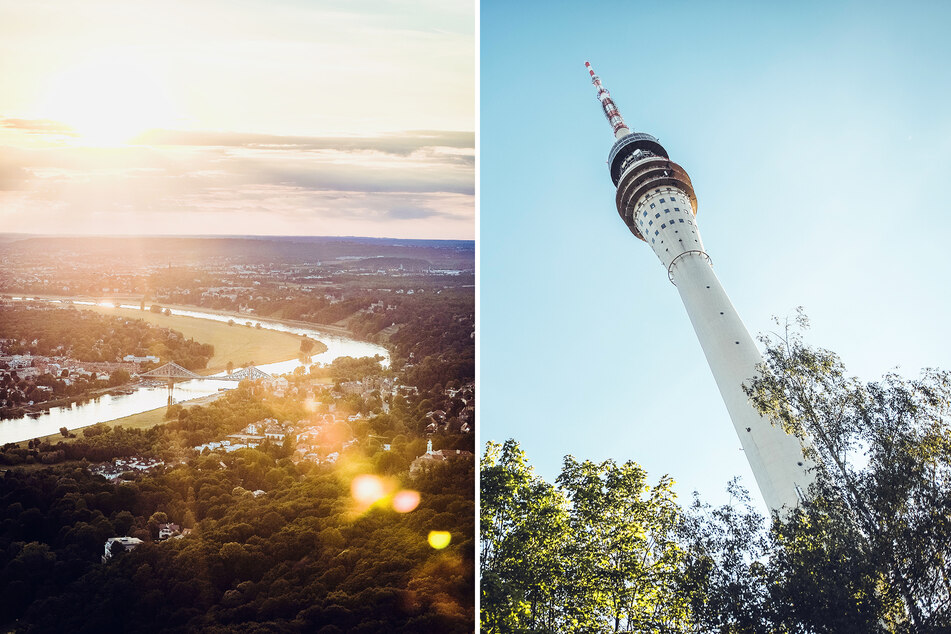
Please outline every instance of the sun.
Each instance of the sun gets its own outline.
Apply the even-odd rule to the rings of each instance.
[[[42,108],[45,117],[65,123],[76,130],[79,144],[97,146],[119,146],[127,143],[136,136],[150,129],[170,126],[174,122],[173,109],[166,89],[155,66],[133,56],[115,53],[88,60],[65,70],[50,81],[47,99]]]

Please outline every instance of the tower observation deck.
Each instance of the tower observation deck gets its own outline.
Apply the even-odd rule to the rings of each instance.
[[[633,234],[651,247],[667,271],[668,278],[677,288],[732,421],[762,496],[770,509],[794,508],[802,499],[813,479],[811,462],[803,456],[801,442],[755,411],[741,387],[756,375],[762,357],[714,272],[696,223],[697,199],[689,176],[681,166],[671,161],[666,150],[654,136],[629,129],[600,79],[586,61],[593,84],[616,139],[608,158],[610,176],[617,189],[616,204],[619,215]]]

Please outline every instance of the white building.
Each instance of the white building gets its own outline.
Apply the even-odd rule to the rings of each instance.
[[[126,551],[132,550],[144,542],[138,538],[125,537],[115,537],[107,539],[104,546],[104,553],[102,557],[102,562],[105,563],[113,556],[114,552],[120,548]]]

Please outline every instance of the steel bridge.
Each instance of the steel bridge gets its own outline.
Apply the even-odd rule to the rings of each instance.
[[[222,376],[203,376],[195,373],[173,362],[169,362],[150,371],[139,374],[140,378],[157,379],[163,379],[167,381],[168,389],[168,405],[173,404],[173,391],[175,383],[185,381],[199,379],[211,379],[216,380],[239,381],[246,379],[271,379],[275,377],[261,370],[254,366],[250,366]]]

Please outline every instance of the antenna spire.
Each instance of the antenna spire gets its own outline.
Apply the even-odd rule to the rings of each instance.
[[[615,138],[618,139],[631,133],[612,99],[609,92],[604,88],[598,75],[596,75],[590,63],[586,61],[585,65],[591,77],[592,82],[597,89],[597,96],[602,105],[606,117],[614,132]]]

